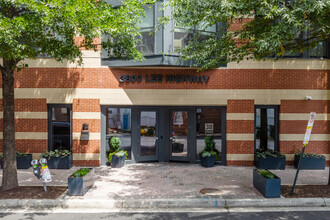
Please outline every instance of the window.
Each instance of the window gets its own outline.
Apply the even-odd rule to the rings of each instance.
[[[49,124],[48,140],[49,144],[48,145],[48,151],[53,151],[57,149],[60,150],[67,150],[71,151],[72,136],[70,135],[72,134],[71,129],[72,123],[71,119],[72,107],[71,105],[49,105],[48,108],[48,126]]]
[[[198,108],[196,111],[196,143],[197,151],[196,159],[199,160],[199,152],[204,149],[205,144],[204,140],[206,136],[212,136],[215,144],[214,148],[218,151],[217,160],[221,160],[222,138],[222,108]]]
[[[327,49],[328,45],[326,41],[322,41],[324,42],[319,42],[314,48],[310,49],[310,57],[313,58],[327,58]]]
[[[155,17],[154,6],[146,6],[145,9],[145,16],[139,26],[141,29],[141,38],[137,45],[137,49],[138,51],[143,53],[146,55],[154,54],[154,46],[155,42],[154,31],[154,23]]]
[[[174,52],[192,43],[193,41],[194,34],[198,34],[198,41],[203,41],[208,39],[217,32],[217,25],[207,26],[206,24],[202,23],[202,24],[196,27],[187,28],[183,28],[178,26],[175,27],[174,32],[174,43],[173,41],[174,48]]]
[[[117,137],[119,138],[121,142],[121,146],[120,146],[123,150],[127,151],[128,155],[127,159],[131,159],[131,109],[129,108],[107,108],[106,115],[106,142],[107,150],[109,150],[109,140],[113,137]]]
[[[273,150],[278,151],[278,107],[276,106],[256,106],[255,111],[255,149],[259,151]]]

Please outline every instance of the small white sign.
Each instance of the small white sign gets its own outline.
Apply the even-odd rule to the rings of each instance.
[[[213,134],[214,128],[214,124],[212,123],[205,123],[205,133],[208,134]]]
[[[316,113],[315,112],[311,112],[310,115],[310,116],[306,130],[303,145],[304,143],[304,146],[308,144],[312,130],[313,126],[313,124],[315,120]]]

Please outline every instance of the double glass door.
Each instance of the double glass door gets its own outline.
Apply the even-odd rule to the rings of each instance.
[[[152,108],[142,108],[137,110],[136,118],[137,130],[136,141],[137,145],[136,154],[136,158],[137,162],[150,161],[189,161],[189,156],[191,151],[189,148],[190,138],[189,140],[190,130],[189,122],[190,114],[189,110],[181,109],[171,109],[163,110]]]

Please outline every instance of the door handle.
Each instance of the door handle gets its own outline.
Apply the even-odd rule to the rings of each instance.
[[[158,140],[158,137],[155,137],[154,140]]]

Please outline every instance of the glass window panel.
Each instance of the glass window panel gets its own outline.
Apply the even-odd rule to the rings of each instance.
[[[156,139],[157,135],[156,130],[156,126],[157,120],[156,115],[157,115],[155,111],[141,111],[140,120],[140,156],[152,156],[156,155]]]
[[[206,136],[212,136],[215,144],[214,148],[218,151],[217,160],[221,160],[222,134],[222,125],[221,127],[222,121],[221,115],[222,109],[220,108],[201,108],[196,110],[196,135],[197,141],[196,146],[197,144],[197,159],[199,159],[199,152],[204,149],[205,144],[204,140]]]
[[[172,114],[172,143],[172,156],[181,157],[187,157],[187,150],[188,144],[187,146],[188,140],[187,142],[188,136],[188,113],[185,111],[173,111]]]
[[[315,48],[310,49],[310,57],[314,57],[317,58],[317,57],[321,58],[323,58],[321,57],[326,58],[327,54],[326,48],[327,49],[326,45],[327,45],[325,41],[323,42],[321,42],[314,47]]]
[[[256,108],[256,117],[255,122],[256,136],[255,141],[256,149],[264,148],[266,150],[276,150],[275,141],[276,137],[276,133],[275,120],[276,122],[278,116],[275,113],[275,108]]]
[[[52,131],[51,137],[52,141],[51,142],[51,146],[49,146],[49,151],[54,151],[55,149],[62,150],[71,150],[71,127],[70,112],[71,112],[70,108],[60,107],[52,107],[51,110],[51,133]]]
[[[136,47],[138,51],[143,53],[146,55],[155,53],[154,52],[154,41],[155,43],[154,37],[155,37],[153,33],[150,33],[154,30],[152,29],[143,29],[143,31],[141,33],[141,39],[138,43]]]
[[[145,17],[143,18],[141,23],[137,25],[141,28],[147,28],[154,27],[154,7],[152,6],[146,6],[145,8],[144,6],[145,13]]]
[[[128,155],[127,159],[131,159],[131,109],[129,108],[108,108],[106,114],[106,140],[107,150],[109,150],[109,140],[113,137],[117,137],[120,139],[121,143],[121,149],[127,151]]]
[[[192,43],[192,40],[193,36],[192,31],[185,29],[175,29],[174,36],[174,51],[175,51],[184,47]]]

